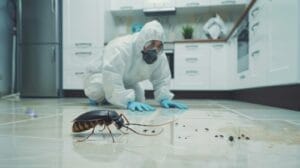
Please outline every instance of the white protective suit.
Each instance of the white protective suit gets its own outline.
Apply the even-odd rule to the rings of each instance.
[[[144,102],[145,98],[144,90],[139,83],[140,82],[149,79],[152,84],[153,84],[155,100],[159,102],[163,99],[172,99],[174,95],[169,90],[171,76],[167,58],[163,51],[158,57],[157,60],[152,64],[147,64],[143,59],[141,51],[142,51],[147,41],[154,40],[158,40],[164,42],[164,31],[160,23],[156,21],[151,21],[144,25],[140,32],[130,35],[117,38],[111,41],[105,48],[103,58],[93,62],[87,69],[89,74],[85,82],[85,93],[88,98],[100,102],[105,99],[112,104],[126,108],[129,101],[135,101]]]

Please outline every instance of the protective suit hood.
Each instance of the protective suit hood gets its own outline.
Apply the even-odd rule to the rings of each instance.
[[[164,43],[165,39],[164,35],[164,31],[162,25],[157,21],[156,20],[146,23],[139,33],[138,34],[135,43],[136,52],[140,52],[139,53],[143,50],[143,48],[146,43],[147,42],[153,40],[158,40]]]

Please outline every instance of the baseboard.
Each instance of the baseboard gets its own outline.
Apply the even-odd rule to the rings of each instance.
[[[300,111],[300,84],[296,85],[278,86],[259,88],[249,89],[230,91],[172,91],[175,95],[175,99],[220,99],[235,100],[242,101],[271,106],[289,109],[293,110]],[[64,97],[85,97],[83,90],[63,90]],[[146,91],[145,96],[150,99],[153,99],[154,97],[153,91]]]
[[[249,89],[233,91],[232,94],[234,100],[238,100],[243,101],[259,104],[267,105],[277,107],[300,111],[300,84],[296,85],[278,86],[259,88]]]

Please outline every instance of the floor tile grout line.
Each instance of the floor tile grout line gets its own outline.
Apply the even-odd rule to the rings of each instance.
[[[251,117],[244,114],[242,114],[236,110],[232,109],[221,104],[219,104],[220,106],[226,109],[238,114],[239,115],[243,116],[250,120],[255,121],[282,121],[297,125],[300,125],[300,123],[299,123],[292,121],[284,119],[256,119]]]
[[[21,123],[30,121],[43,119],[50,118],[57,116],[61,116],[61,114],[55,114],[57,115],[53,115],[47,116],[39,117],[32,119],[33,118],[29,119],[21,120],[12,122],[4,123],[0,124],[0,126],[3,126],[13,124]]]
[[[236,110],[233,109],[221,104],[217,103],[216,104],[224,108],[225,109],[230,111],[236,114],[246,118],[246,119],[253,120],[255,120],[251,117],[241,113]]]
[[[47,105],[43,106],[45,105],[37,106],[39,105],[35,105],[33,106],[29,107],[31,106],[23,106],[15,108],[15,110],[18,110],[23,108],[27,109],[25,108],[35,108],[36,107],[44,109],[42,108],[48,108],[53,106]],[[72,105],[70,104],[60,104],[56,107],[64,107],[64,105]],[[1,111],[4,110],[2,111],[7,110],[12,110],[10,109],[4,108],[6,109],[0,109]],[[10,114],[5,112],[4,112],[3,114]]]
[[[0,158],[0,161],[11,161],[22,160],[26,159],[24,160],[33,159],[43,158],[46,157],[55,156],[58,154],[53,153],[52,154],[48,154],[44,155],[43,153],[43,155],[39,155],[39,157],[35,156],[27,156],[23,157],[25,156],[14,158],[10,158],[6,159]]]
[[[55,138],[46,138],[42,137],[28,136],[13,135],[0,135],[0,137],[10,137],[23,138],[38,139],[49,140],[54,141],[58,141],[63,142],[64,140],[63,139]]]
[[[296,125],[300,125],[300,123],[294,121],[288,120],[286,120],[286,122]]]

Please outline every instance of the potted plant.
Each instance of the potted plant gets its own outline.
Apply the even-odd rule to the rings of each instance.
[[[183,26],[182,29],[182,34],[185,40],[186,39],[192,39],[193,34],[194,30],[192,26],[186,25],[187,26]]]

